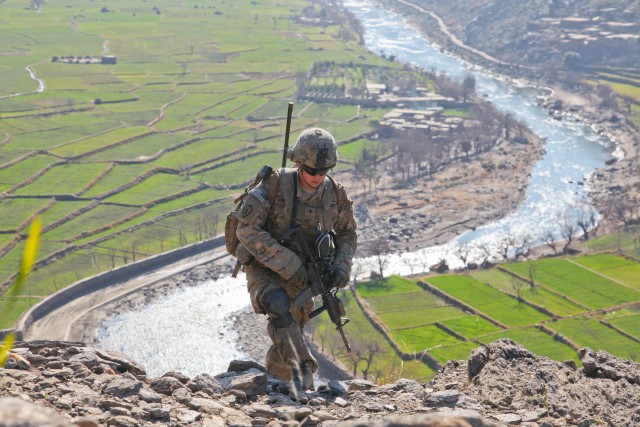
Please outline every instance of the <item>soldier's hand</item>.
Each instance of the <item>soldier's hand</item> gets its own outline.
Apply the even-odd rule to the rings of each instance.
[[[334,272],[332,283],[332,288],[344,288],[348,283],[350,279],[349,274],[340,269],[336,269]]]
[[[291,276],[290,282],[295,286],[299,288],[302,288],[306,287],[308,280],[308,275],[306,270],[304,266],[301,265],[296,271],[292,277]]]

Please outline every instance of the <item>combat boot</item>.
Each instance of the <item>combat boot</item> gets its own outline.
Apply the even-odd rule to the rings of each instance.
[[[292,367],[293,377],[291,383],[291,397],[295,400],[302,402],[308,400],[306,392],[315,390],[313,379],[312,365],[310,361],[305,361],[297,365]]]

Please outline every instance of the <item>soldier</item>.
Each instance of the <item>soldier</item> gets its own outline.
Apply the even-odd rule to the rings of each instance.
[[[332,286],[342,288],[349,282],[352,261],[357,245],[356,224],[350,200],[343,186],[337,183],[327,174],[337,163],[337,146],[334,138],[327,130],[312,128],[302,132],[293,147],[289,149],[288,156],[295,164],[295,168],[285,168],[273,172],[270,177],[250,191],[237,213],[237,236],[240,242],[236,252],[246,274],[253,311],[268,315],[268,333],[272,341],[266,360],[267,370],[283,381],[293,381],[294,390],[313,390],[313,374],[318,368],[317,362],[310,353],[303,339],[302,329],[309,320],[309,314],[315,308],[312,299],[299,310],[290,301],[307,286],[307,260],[303,252],[292,245],[286,248],[278,239],[295,225],[299,225],[311,246],[320,234],[331,232],[335,239],[335,253]]]

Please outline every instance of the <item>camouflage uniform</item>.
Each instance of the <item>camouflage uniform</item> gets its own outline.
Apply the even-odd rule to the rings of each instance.
[[[291,303],[290,312],[295,322],[284,328],[278,328],[272,316],[265,308],[264,297],[277,288],[284,288],[290,301],[304,288],[305,284],[295,282],[292,277],[301,266],[307,266],[308,259],[294,247],[286,248],[277,241],[292,226],[294,180],[298,180],[298,168],[284,168],[275,172],[249,193],[237,214],[238,221],[237,236],[241,243],[237,249],[238,259],[243,262],[253,309],[257,313],[270,314],[268,332],[273,344],[267,355],[267,370],[286,382],[292,378],[292,367],[297,363],[309,361],[314,373],[317,369],[317,363],[305,345],[301,330],[309,320],[309,313],[315,308],[312,300],[299,310]],[[311,248],[320,233],[333,230],[335,234],[337,251],[333,266],[349,274],[357,243],[356,226],[351,203],[344,188],[330,177],[325,175],[324,181],[311,195],[297,185],[297,204],[295,221],[301,228]],[[254,260],[247,262],[253,256]]]

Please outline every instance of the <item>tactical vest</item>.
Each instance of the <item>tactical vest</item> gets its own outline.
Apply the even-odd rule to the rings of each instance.
[[[324,180],[320,203],[308,205],[299,201],[295,207],[295,222],[291,223],[294,209],[294,200],[296,196],[298,173],[296,168],[283,168],[274,173],[267,183],[270,206],[269,215],[265,229],[275,237],[282,236],[294,223],[300,225],[307,234],[316,234],[320,231],[330,232],[338,219],[343,202],[344,197],[337,184],[331,176],[327,175]],[[272,194],[276,186],[270,181],[275,178],[278,182],[276,195]]]

